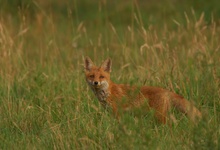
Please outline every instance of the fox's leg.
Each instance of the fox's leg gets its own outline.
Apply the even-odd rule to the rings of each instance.
[[[170,102],[168,98],[169,97],[165,97],[163,98],[159,98],[159,100],[155,100],[152,106],[151,104],[151,106],[154,110],[155,108],[155,116],[158,120],[160,122],[164,124],[166,124],[168,119],[168,114],[167,114],[170,108]]]
[[[119,111],[116,105],[117,104],[112,104],[112,109],[114,117],[119,121],[120,121],[120,116],[118,111]]]
[[[166,124],[167,120],[167,116],[166,111],[162,110],[164,111],[157,111],[156,109],[155,116],[160,123]]]

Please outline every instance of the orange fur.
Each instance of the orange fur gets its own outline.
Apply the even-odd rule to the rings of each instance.
[[[119,111],[127,111],[131,110],[135,108],[140,108],[144,107],[143,111],[144,110],[149,111],[149,109],[155,109],[155,117],[162,123],[166,123],[169,116],[169,112],[171,109],[171,107],[175,107],[180,111],[188,116],[192,121],[196,122],[202,116],[200,111],[194,106],[190,102],[179,95],[164,89],[156,87],[144,86],[140,87],[121,84],[116,84],[110,80],[111,64],[111,60],[107,58],[100,67],[95,66],[89,57],[85,57],[85,70],[86,80],[89,85],[100,102],[104,108],[111,108],[116,118],[119,118]]]

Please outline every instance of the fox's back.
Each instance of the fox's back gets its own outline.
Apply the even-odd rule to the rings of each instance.
[[[134,106],[138,106],[144,103],[148,102],[149,106],[155,106],[160,104],[158,103],[163,103],[164,99],[165,100],[169,101],[170,97],[172,94],[170,91],[160,88],[156,87],[146,86],[139,87],[137,86],[133,86],[122,84],[115,84],[113,83],[112,87],[111,85],[110,99],[111,101],[115,101],[119,103],[121,102],[119,101],[123,101],[123,104],[131,104]]]
[[[139,86],[141,87],[136,86],[132,86],[124,84],[113,84],[111,87],[111,94],[116,96],[119,97],[130,97],[134,98],[138,96],[138,95],[142,95],[143,98],[152,99],[157,99],[157,98],[165,95],[170,93],[170,91],[160,88],[156,87],[146,86]]]

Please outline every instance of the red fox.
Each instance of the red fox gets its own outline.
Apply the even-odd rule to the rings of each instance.
[[[168,119],[170,119],[169,112],[172,106],[188,116],[191,121],[195,122],[202,117],[201,112],[194,106],[190,102],[179,95],[169,91],[162,88],[148,86],[144,86],[140,87],[121,84],[117,84],[111,81],[110,76],[111,69],[112,63],[111,59],[105,60],[100,67],[95,66],[91,59],[87,56],[84,61],[85,72],[86,80],[89,85],[101,104],[105,108],[111,108],[116,118],[120,118],[119,112],[131,110],[135,108],[140,108],[145,107],[147,108],[140,109],[148,111],[152,108],[155,112],[155,116],[160,123],[166,124]]]

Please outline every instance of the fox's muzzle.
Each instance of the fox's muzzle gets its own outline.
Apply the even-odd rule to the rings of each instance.
[[[88,82],[91,86],[95,87],[99,87],[101,84],[101,82],[88,80]]]
[[[105,81],[100,81],[102,82],[96,81],[87,80],[87,81],[90,85],[91,86],[95,88],[101,88],[105,89],[108,88],[108,83]]]

